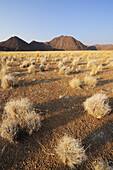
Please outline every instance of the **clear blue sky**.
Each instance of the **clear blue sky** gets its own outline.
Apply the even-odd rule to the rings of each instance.
[[[77,39],[86,44],[113,44],[113,0],[0,0],[0,41],[6,40],[12,36],[18,36],[28,42],[33,40],[40,41],[48,41],[55,37],[62,35],[67,35],[72,36]]]

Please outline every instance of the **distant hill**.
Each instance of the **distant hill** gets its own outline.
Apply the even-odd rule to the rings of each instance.
[[[49,42],[41,42],[33,41],[29,43],[26,42],[18,37],[14,36],[15,37],[12,37],[5,41],[1,42],[0,43],[0,48],[1,46],[0,50],[13,51],[44,51],[59,50],[63,50],[63,51],[67,50],[71,51],[76,50],[87,50],[87,46],[86,46],[79,41],[70,36],[61,36],[53,39]]]
[[[70,36],[61,36],[56,38],[55,38],[49,42],[45,43],[47,44],[51,46],[51,47],[55,49],[68,51],[81,50],[87,50],[87,46],[86,46],[79,41]]]
[[[41,42],[33,41],[29,43],[28,43],[25,41],[16,36],[14,36],[5,41],[0,42],[0,51],[52,51],[57,50],[68,51],[85,50],[113,50],[113,45],[93,45],[87,46],[82,43],[74,38],[70,36],[60,36],[55,38],[48,42]]]
[[[12,37],[5,41],[1,42],[0,41],[0,46],[3,46],[1,47],[7,48],[11,51],[21,51],[25,50],[25,51],[29,50],[28,46],[29,44],[21,39],[15,36],[13,37]]]
[[[108,44],[102,45],[97,44],[95,45],[88,46],[88,50],[113,50],[113,45],[112,44]]]

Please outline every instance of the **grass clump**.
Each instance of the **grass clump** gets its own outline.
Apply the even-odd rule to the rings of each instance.
[[[86,100],[83,104],[84,104],[85,111],[86,109],[88,113],[89,114],[99,119],[104,116],[110,113],[111,109],[109,105],[109,100],[107,96],[105,95],[107,94],[102,93],[98,93],[96,94],[91,97],[87,99]]]
[[[28,73],[35,73],[36,72],[36,68],[35,65],[30,65],[28,68]]]
[[[71,74],[70,73],[70,68],[65,66],[64,66],[60,68],[59,73],[63,75]]]
[[[77,78],[73,78],[69,83],[72,88],[80,88],[81,84],[82,85],[79,79]]]
[[[5,138],[11,142],[13,142],[18,139],[19,135],[21,135],[21,132],[25,132],[30,135],[34,132],[32,131],[36,131],[40,128],[41,124],[40,118],[39,114],[38,114],[33,110],[33,106],[29,100],[28,98],[23,98],[16,100],[12,100],[5,104],[4,111],[2,116],[2,120],[3,120],[0,128],[1,136],[1,137]]]
[[[6,76],[2,77],[1,83],[1,87],[4,89],[11,87],[13,87],[17,85],[18,84],[17,81],[16,81],[14,76],[8,75],[4,75]]]
[[[86,160],[87,156],[86,157],[85,151],[82,145],[80,140],[76,139],[76,141],[74,138],[70,137],[67,135],[65,135],[65,136],[61,138],[57,147],[56,148],[56,152],[64,164],[66,164],[72,168],[74,168],[74,165],[78,165],[82,163],[82,161]]]
[[[93,162],[92,166],[93,164],[93,169],[96,170],[112,170],[112,167],[109,166],[108,162],[106,162],[101,158],[97,158],[97,160]]]
[[[90,76],[86,75],[88,76],[85,76],[84,81],[85,85],[87,85],[89,87],[95,87],[97,83],[97,79],[94,77]]]

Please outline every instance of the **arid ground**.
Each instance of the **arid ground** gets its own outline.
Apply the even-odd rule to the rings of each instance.
[[[34,132],[31,136],[22,134],[18,142],[10,143],[7,139],[0,137],[0,169],[6,170],[10,169],[14,170],[15,169],[37,169],[44,170],[48,169],[59,170],[66,170],[71,168],[62,162],[57,154],[56,155],[55,149],[58,144],[59,140],[63,135],[67,134],[72,137],[76,139],[81,139],[83,145],[86,150],[87,160],[82,162],[83,163],[79,165],[75,165],[75,169],[82,170],[93,169],[92,161],[93,162],[99,157],[108,162],[110,166],[113,166],[113,110],[107,116],[98,119],[88,114],[85,110],[83,104],[87,98],[95,94],[103,91],[107,95],[109,99],[109,104],[111,107],[113,109],[113,68],[112,62],[113,56],[113,51],[89,51],[67,52],[66,51],[60,52],[0,52],[0,58],[2,61],[2,57],[7,55],[9,60],[11,61],[11,67],[8,66],[8,73],[15,76],[15,78],[18,82],[18,86],[11,88],[4,89],[0,86],[0,123],[2,123],[2,115],[5,104],[12,99],[16,99],[28,97],[33,104],[35,108],[39,111],[41,118],[41,127],[38,132]],[[69,82],[75,77],[79,78],[83,83],[85,75],[89,75],[91,71],[91,68],[87,68],[88,61],[93,59],[98,61],[102,66],[102,70],[93,76],[97,78],[98,82],[94,88],[86,86],[77,89],[70,87]],[[58,62],[62,60],[65,66],[71,66],[74,58],[78,58],[79,60],[76,66],[79,70],[77,73],[76,71],[65,75],[59,74]],[[30,60],[31,57],[36,63],[36,73],[28,73],[27,68],[20,68],[20,66],[24,60]],[[41,62],[40,58],[46,58],[46,64],[50,63],[50,68],[42,72],[39,67]],[[99,137],[100,132],[103,132],[104,136]],[[12,58],[16,56],[14,60]]]

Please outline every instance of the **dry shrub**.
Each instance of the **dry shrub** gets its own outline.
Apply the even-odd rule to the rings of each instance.
[[[12,100],[5,105],[4,110],[2,117],[3,122],[2,123],[0,129],[1,133],[1,137],[8,139],[11,143],[12,142],[18,138],[19,134],[23,131],[24,131],[30,135],[36,130],[37,131],[40,127],[41,123],[39,114],[35,114],[37,113],[33,110],[33,107],[30,101],[26,98],[22,98],[17,100]]]
[[[70,74],[70,68],[65,66],[64,66],[60,68],[59,73],[64,75],[69,74]]]
[[[40,67],[39,67],[41,71],[45,71],[45,67],[46,69],[45,65],[41,64]]]
[[[76,66],[77,65],[79,64],[79,58],[77,58],[73,60],[72,65]]]
[[[46,59],[44,58],[42,58],[40,59],[41,65],[45,65],[46,63]]]
[[[45,70],[49,70],[50,68],[50,64],[48,63],[45,68]]]
[[[85,151],[82,145],[80,140],[76,139],[76,141],[74,138],[70,137],[67,135],[64,136],[64,137],[60,139],[58,146],[56,148],[56,152],[64,164],[66,164],[72,168],[74,168],[74,165],[78,164],[76,165],[78,165],[82,163],[82,161],[86,160],[87,156],[86,157]]]
[[[88,113],[89,114],[99,119],[104,116],[110,113],[111,109],[109,105],[109,100],[107,96],[105,95],[107,94],[102,93],[98,93],[96,94],[91,97],[87,99],[86,100],[83,104],[84,104],[85,111],[86,109]]]
[[[71,72],[74,73],[79,73],[80,71],[80,65],[79,67],[75,66],[72,66],[70,69]]]
[[[68,58],[66,57],[61,60],[65,63],[69,62],[68,61]]]
[[[111,62],[106,66],[110,67],[113,67],[113,61]]]
[[[25,68],[30,66],[31,65],[29,61],[25,60],[27,61],[23,61],[22,65],[20,65],[20,68]]]
[[[92,166],[93,164],[93,169],[96,170],[113,170],[112,167],[109,166],[108,162],[106,162],[101,158],[97,158],[97,160],[93,162]]]
[[[62,66],[63,68],[64,63],[61,61],[59,61],[58,66],[59,70]]]
[[[8,56],[3,56],[1,60],[2,62],[6,62],[6,61],[8,58]]]
[[[89,87],[95,87],[98,81],[97,80],[95,77],[89,76],[87,76],[89,75],[85,76],[84,81],[85,85],[87,85]]]
[[[9,74],[8,73],[6,68],[2,68],[0,72],[0,79],[2,79],[5,75]]]
[[[81,84],[82,85],[79,79],[78,78],[74,78],[69,82],[71,83],[69,83],[72,88],[80,88]]]
[[[8,60],[6,62],[7,67],[8,66],[12,66],[12,62]]]
[[[18,83],[15,79],[15,77],[10,75],[4,75],[6,76],[2,77],[1,83],[1,87],[4,89],[11,87],[13,87],[17,85]]]
[[[35,65],[30,65],[28,68],[28,73],[35,73],[36,71]]]
[[[97,65],[99,66],[95,66],[94,69],[93,67],[91,73],[90,74],[91,76],[95,75],[99,72],[102,71],[103,68],[102,65]]]
[[[96,68],[98,64],[97,60],[92,60],[94,59],[90,60],[89,60],[87,64],[87,68],[93,68],[91,69],[95,68],[94,69]]]

